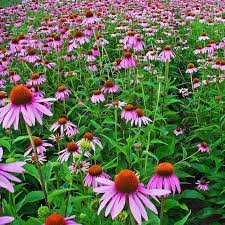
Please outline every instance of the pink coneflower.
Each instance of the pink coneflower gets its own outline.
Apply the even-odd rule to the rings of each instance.
[[[197,49],[194,50],[194,54],[202,54],[203,52],[203,47],[202,46],[198,46]]]
[[[172,132],[177,136],[182,135],[183,134],[183,130],[181,128],[177,128]]]
[[[14,162],[12,163],[4,164],[0,164],[0,187],[1,187],[9,191],[10,192],[14,192],[14,189],[12,183],[9,181],[20,182],[22,181],[10,173],[22,173],[26,170],[22,167],[27,163],[25,162]]]
[[[13,38],[10,44],[9,49],[11,52],[19,52],[21,48],[21,45],[19,43],[19,39],[17,38]]]
[[[105,97],[102,93],[101,90],[95,90],[94,89],[93,94],[91,98],[91,100],[93,103],[97,103],[104,102],[105,101]]]
[[[100,55],[99,51],[97,46],[94,46],[91,51],[92,51],[92,55],[95,57],[99,57]]]
[[[43,60],[41,64],[46,67],[50,69],[54,68],[56,65],[56,63],[49,61],[51,60],[46,59],[44,60]]]
[[[148,50],[148,51],[145,56],[144,59],[144,60],[148,61],[146,60],[154,61],[158,59],[158,57],[157,53],[154,49],[150,47]]]
[[[219,70],[220,70],[222,66],[221,67],[222,60],[219,58],[218,57],[215,61],[215,63],[216,64],[212,65],[212,69]]]
[[[109,43],[106,39],[105,40],[101,34],[97,34],[96,37],[95,45],[98,46],[103,46]]]
[[[36,157],[33,153],[31,156],[27,156],[27,159],[25,161],[32,163],[36,163]],[[46,161],[46,156],[39,154],[38,156],[38,160],[39,164],[44,164],[47,160]]]
[[[7,96],[6,92],[2,91],[0,91],[0,106],[4,106],[4,104],[5,104],[7,100]]]
[[[133,47],[135,51],[142,51],[144,49],[145,45],[145,44],[141,36],[138,36],[136,41]]]
[[[201,82],[199,78],[193,78],[192,83],[194,89],[195,89],[201,86]]]
[[[63,86],[59,86],[57,89],[57,92],[55,94],[55,98],[58,100],[63,100],[68,99],[71,92],[71,91],[67,89]]]
[[[107,80],[104,85],[104,87],[100,90],[104,93],[115,93],[119,91],[119,89],[118,85],[114,84],[111,80]]]
[[[94,151],[96,150],[96,146],[95,145],[99,146],[99,148],[103,149],[103,147],[101,143],[100,138],[99,138],[95,136],[90,132],[85,132],[85,134],[84,134],[82,139],[79,141],[78,140],[78,144],[79,144],[84,140],[89,142],[90,143],[93,150]]]
[[[74,40],[75,42],[81,44],[79,45],[83,45],[85,43],[89,42],[89,38],[85,36],[84,35],[82,31],[80,30],[76,30],[74,36]]]
[[[110,176],[103,172],[102,167],[98,165],[92,165],[89,169],[87,174],[85,178],[84,179],[84,186],[90,187],[91,185],[94,188],[99,186],[98,181],[97,183],[96,178],[101,178],[110,179]]]
[[[58,142],[62,140],[64,137],[65,136],[59,133],[54,133],[56,134],[51,134],[49,137],[50,140],[54,142]]]
[[[156,166],[155,173],[151,178],[147,185],[147,188],[150,189],[163,189],[170,190],[175,194],[176,190],[179,194],[181,191],[181,189],[179,179],[174,172],[174,167],[171,163],[165,162],[161,163],[160,163]]]
[[[56,132],[54,131],[59,130],[61,135],[63,135],[65,133],[67,136],[76,135],[78,132],[77,126],[72,123],[71,121],[67,120],[68,119],[64,117],[60,117],[62,118],[59,118],[57,122],[56,122],[51,126],[50,131]]]
[[[34,86],[38,86],[42,84],[46,81],[46,78],[44,76],[37,73],[33,73],[31,76],[31,79],[26,82],[26,85]]]
[[[62,56],[62,59],[65,59],[67,61],[72,61],[76,59],[76,58],[73,54],[72,52],[68,52],[65,56]]]
[[[18,127],[20,114],[22,114],[24,121],[30,126],[34,126],[35,124],[35,120],[37,120],[42,126],[42,120],[43,114],[50,116],[52,116],[52,114],[50,110],[46,107],[46,103],[53,99],[45,99],[41,97],[33,96],[30,90],[27,88],[21,85],[17,85],[11,90],[10,95],[10,103],[0,109],[0,123],[2,123],[3,128],[7,129],[11,127],[13,125],[15,130],[18,130]]]
[[[112,67],[113,70],[117,71],[121,69],[122,68],[120,64],[122,60],[121,58],[116,58],[114,61],[114,65]]]
[[[49,147],[53,147],[53,145],[48,143],[44,140],[43,140],[39,137],[35,137],[34,136],[33,141],[37,150],[37,153],[41,155],[44,155],[45,151],[46,153],[46,148]],[[25,157],[32,151],[32,146],[29,146],[26,150],[24,154],[24,158]]]
[[[59,35],[55,35],[57,36],[54,36],[52,44],[51,42],[53,48],[54,48],[56,52],[60,52],[62,47],[62,43],[61,39]]]
[[[166,62],[170,62],[172,58],[176,57],[175,56],[175,53],[172,51],[170,46],[168,45],[166,45],[161,53],[160,53],[158,57],[159,61]]]
[[[128,47],[131,48],[135,45],[137,41],[136,32],[134,31],[128,31],[127,35],[122,41],[123,44]]]
[[[107,106],[109,108],[117,108],[122,109],[122,107],[123,107],[127,104],[124,102],[119,101],[115,101],[111,103],[104,105]]]
[[[24,60],[31,63],[35,63],[36,61],[40,60],[40,58],[36,53],[36,51],[32,48],[30,48],[27,53],[27,54],[24,58]]]
[[[82,25],[89,26],[87,25],[91,25],[98,21],[98,19],[94,14],[92,10],[87,10],[85,13],[85,17],[83,21],[82,20]]]
[[[198,40],[201,41],[205,41],[210,39],[206,33],[204,31],[201,35],[201,36],[198,37]]]
[[[152,122],[152,120],[144,115],[144,113],[142,109],[138,108],[135,110],[136,115],[137,114],[136,118],[131,120],[131,126],[135,125],[141,127],[142,123],[145,125],[146,125],[150,122]]]
[[[131,104],[126,104],[123,111],[121,113],[121,118],[124,118],[126,121],[127,124],[129,121],[135,121],[137,118],[137,114],[133,105]]]
[[[197,72],[197,68],[193,65],[195,64],[189,63],[187,66],[186,73],[190,74],[194,74],[192,73]]]
[[[94,72],[97,71],[97,66],[93,63],[95,62],[90,61],[92,62],[89,62],[88,68],[89,70]]]
[[[92,51],[89,51],[87,54],[87,62],[92,62],[96,60],[95,56],[93,55]]]
[[[74,217],[76,216],[64,217],[60,214],[56,213],[54,213],[47,217],[47,219],[46,219],[44,224],[42,225],[80,225],[82,224],[77,224],[79,223],[73,221],[72,219],[76,218]]]
[[[145,209],[145,205],[149,209],[156,214],[158,213],[156,208],[152,202],[148,198],[148,196],[155,198],[155,196],[165,195],[170,193],[170,191],[164,190],[149,190],[145,188],[143,184],[139,182],[137,175],[132,171],[128,169],[123,169],[120,173],[116,175],[114,181],[108,179],[102,178],[96,178],[97,182],[102,186],[94,188],[94,192],[103,194],[100,200],[100,205],[98,211],[99,215],[101,211],[108,203],[105,213],[105,217],[111,214],[113,220],[124,208],[126,203],[128,204],[132,214],[139,225],[142,223],[142,216],[147,222],[148,218],[147,213]]]
[[[78,162],[73,162],[69,167],[69,168],[71,171],[72,172],[76,174],[81,173],[86,173],[88,170],[90,166],[90,162],[82,161]],[[78,165],[76,164],[79,163]]]
[[[201,180],[197,180],[197,182],[195,184],[198,186],[196,187],[198,190],[207,191],[209,188],[209,184],[208,186],[209,182],[203,179],[199,179]]]
[[[10,83],[12,83],[16,84],[21,78],[18,74],[14,73],[16,72],[12,70],[10,71],[9,72]]]
[[[197,144],[198,150],[202,152],[210,152],[210,149],[207,143],[206,142],[202,142],[202,143]]]
[[[81,150],[79,144],[77,144],[73,141],[70,141],[67,145],[66,149],[63,150],[59,152],[60,156],[58,157],[58,161],[62,162],[67,161],[68,161],[69,158],[72,154],[73,158],[80,155],[81,154]],[[87,157],[90,157],[90,153],[87,151],[83,154]]]
[[[88,36],[90,36],[94,34],[93,28],[90,26],[89,26],[84,30],[84,34]]]
[[[10,223],[15,220],[13,219],[15,218],[8,216],[3,216],[1,217],[0,218],[0,225],[5,225]]]
[[[132,53],[130,51],[126,51],[125,50],[124,55],[120,63],[121,67],[125,69],[130,68],[132,68],[136,66],[136,65],[133,55],[132,57]]]

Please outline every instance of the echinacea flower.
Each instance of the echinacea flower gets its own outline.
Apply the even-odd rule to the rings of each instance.
[[[122,109],[122,107],[123,107],[127,104],[124,102],[119,101],[115,101],[111,103],[104,105],[107,106],[109,108],[117,108]]]
[[[46,107],[46,103],[54,99],[45,99],[41,97],[33,96],[30,90],[24,86],[20,85],[17,85],[11,90],[10,95],[10,103],[9,103],[5,106],[1,108],[0,109],[0,123],[2,123],[3,128],[7,129],[11,127],[13,125],[15,130],[19,130],[18,129],[20,114],[22,114],[24,121],[30,126],[34,126],[35,124],[35,120],[37,120],[42,126],[42,120],[43,114],[47,115],[48,116],[52,116],[52,114],[50,110]]]
[[[40,58],[36,53],[35,49],[31,48],[30,48],[27,53],[27,54],[24,58],[24,60],[31,63],[35,63],[36,61],[40,60]]]
[[[121,118],[124,118],[126,121],[127,124],[129,121],[135,121],[137,118],[137,114],[133,105],[131,104],[126,104],[122,112],[121,113]]]
[[[85,132],[82,139],[79,141],[78,140],[78,144],[82,143],[84,141],[88,141],[86,142],[90,143],[91,147],[93,150],[94,151],[96,150],[96,146],[95,146],[96,144],[99,148],[103,149],[103,147],[99,138],[95,136],[90,132]]]
[[[4,106],[4,104],[5,104],[7,100],[7,96],[6,92],[2,91],[0,91],[0,106]]]
[[[192,73],[197,72],[197,68],[193,65],[195,64],[189,63],[187,66],[186,73],[190,74],[194,74]]]
[[[115,93],[119,91],[119,89],[118,85],[114,84],[111,80],[107,80],[104,85],[104,87],[100,90],[104,93]]]
[[[177,128],[172,132],[177,136],[178,136],[182,134],[183,134],[183,130],[181,128]]]
[[[34,86],[38,86],[42,84],[46,81],[46,78],[43,76],[37,73],[33,73],[31,76],[31,79],[26,82],[26,85]]]
[[[60,156],[58,157],[58,161],[62,162],[67,161],[68,161],[69,158],[72,154],[73,158],[82,154],[80,153],[82,152],[80,148],[79,144],[75,143],[74,141],[70,141],[67,145],[66,149],[63,150],[59,152]],[[90,157],[91,156],[89,152],[87,151],[83,154],[87,157]]]
[[[110,176],[103,172],[102,167],[98,165],[92,165],[89,169],[87,174],[85,178],[84,179],[84,186],[90,187],[91,185],[94,188],[100,185],[98,183],[96,179],[97,178],[101,178],[110,179]]]
[[[198,150],[202,152],[210,152],[210,149],[207,143],[206,142],[202,142],[202,143],[197,144]]]
[[[97,182],[102,186],[94,188],[94,192],[103,194],[100,200],[100,205],[98,210],[98,214],[100,214],[101,210],[108,204],[107,208],[106,206],[105,216],[111,215],[113,220],[124,208],[126,203],[128,204],[132,214],[135,219],[139,225],[142,223],[142,218],[144,218],[147,222],[148,218],[147,213],[145,209],[145,205],[149,209],[156,214],[158,213],[156,208],[152,202],[148,199],[148,195],[154,198],[157,196],[165,195],[171,192],[167,190],[149,190],[145,188],[143,184],[139,182],[137,175],[132,171],[128,169],[123,169],[120,173],[116,175],[114,181],[108,179],[102,178],[96,178]]]
[[[85,17],[83,21],[82,20],[82,25],[85,25],[86,26],[94,24],[97,20],[98,22],[98,18],[94,15],[93,11],[89,9],[89,11],[88,9],[85,13]]]
[[[91,98],[92,103],[98,103],[106,101],[105,100],[105,96],[103,95],[101,90],[95,90],[94,89],[93,94]]]
[[[142,109],[138,108],[135,110],[135,112],[137,116],[133,119],[131,119],[131,126],[135,125],[141,127],[142,124],[146,125],[150,122],[152,122],[152,120],[144,115],[144,113]]]
[[[65,134],[64,133],[64,131],[67,136],[76,135],[78,132],[77,126],[75,125],[70,121],[66,118],[64,117],[60,117],[62,118],[59,118],[57,122],[53,123],[53,124],[50,129],[50,131],[56,132],[55,131],[59,130],[61,135]]]
[[[17,75],[15,71],[12,70],[10,71],[9,72],[10,83],[14,83],[14,84],[18,83],[18,80],[19,82],[21,78],[18,74]]]
[[[196,187],[198,190],[207,191],[209,188],[209,184],[208,186],[209,182],[203,179],[199,179],[201,180],[197,180],[197,182],[195,184],[198,186]]]
[[[63,100],[68,99],[71,92],[71,91],[67,89],[63,86],[59,86],[57,89],[57,92],[55,94],[55,98],[58,100]]]
[[[132,57],[132,53],[130,51],[126,51],[125,50],[124,55],[120,63],[120,66],[125,69],[132,68],[136,66],[136,65],[133,55]]]
[[[12,222],[13,220],[14,222],[14,218],[9,216],[1,216],[0,219],[0,225],[6,225]]]
[[[175,56],[175,53],[171,50],[171,46],[167,45],[166,45],[163,50],[159,55],[158,57],[159,61],[166,62],[170,62],[172,58],[176,57]]]
[[[61,214],[55,213],[53,214],[52,214],[46,218],[45,223],[42,225],[82,225],[72,220],[73,218],[74,220],[75,216],[65,217],[64,218]]]
[[[12,163],[4,164],[0,164],[0,187],[1,187],[9,191],[10,192],[14,192],[14,189],[12,184],[11,181],[17,182],[21,182],[22,181],[15,176],[10,173],[19,173],[19,174],[24,172],[26,170],[22,167],[27,163],[25,162],[14,162]],[[0,154],[0,160],[2,157],[3,151],[1,147]]]
[[[41,155],[44,155],[45,151],[46,153],[46,148],[49,147],[53,147],[53,145],[49,143],[48,143],[44,140],[43,140],[39,137],[35,137],[34,136],[33,141],[37,150],[37,153]],[[24,154],[24,158],[25,157],[32,151],[32,146],[29,146],[26,150]]]
[[[37,159],[38,157],[37,161],[40,163],[38,164],[43,164],[47,161],[46,156],[42,154],[38,154],[37,157],[38,155]],[[30,156],[27,156],[27,160],[26,158],[25,161],[33,163],[36,163],[36,157],[34,153]]]
[[[87,172],[90,166],[90,162],[82,161],[78,162],[73,162],[69,167],[69,168],[71,171],[72,172],[76,174],[80,173],[84,172],[83,173]]]
[[[158,164],[155,169],[155,172],[149,181],[147,185],[147,188],[150,189],[160,189],[171,190],[174,195],[176,191],[180,194],[181,190],[179,179],[175,173],[174,172],[174,167],[171,163],[165,162]]]

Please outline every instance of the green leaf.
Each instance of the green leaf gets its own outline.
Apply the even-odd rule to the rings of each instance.
[[[4,138],[0,138],[0,146],[2,146],[8,149],[9,151],[10,149],[10,142],[8,137],[2,137]]]
[[[188,219],[191,214],[191,209],[190,212],[183,218],[175,223],[174,225],[184,225]]]
[[[49,181],[52,173],[53,166],[52,162],[48,161],[50,162],[46,163],[43,167],[42,165],[42,170],[45,183],[46,185]]]
[[[30,164],[26,164],[24,167],[25,169],[25,173],[26,173],[34,177],[39,181],[40,181],[39,178],[39,176],[38,171],[34,165]]]
[[[27,135],[23,135],[25,136],[20,136],[14,139],[13,144],[20,141],[24,140],[29,139],[29,136]]]
[[[66,188],[62,189],[56,190],[52,192],[48,195],[48,200],[51,202],[56,196],[61,195],[69,191],[76,190],[73,188]]]
[[[204,200],[205,198],[202,194],[195,190],[186,190],[182,192],[180,196],[182,198],[186,198],[197,199]]]

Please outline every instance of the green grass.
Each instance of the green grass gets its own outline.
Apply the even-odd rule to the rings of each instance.
[[[0,6],[5,7],[6,7],[13,3],[17,3],[21,1],[22,0],[0,0]]]

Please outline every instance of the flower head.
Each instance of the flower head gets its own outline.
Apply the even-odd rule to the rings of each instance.
[[[55,213],[53,214],[52,214],[46,218],[45,223],[42,225],[81,225],[77,223],[72,220],[70,220],[75,218],[75,216],[65,217],[64,218],[61,214]]]

